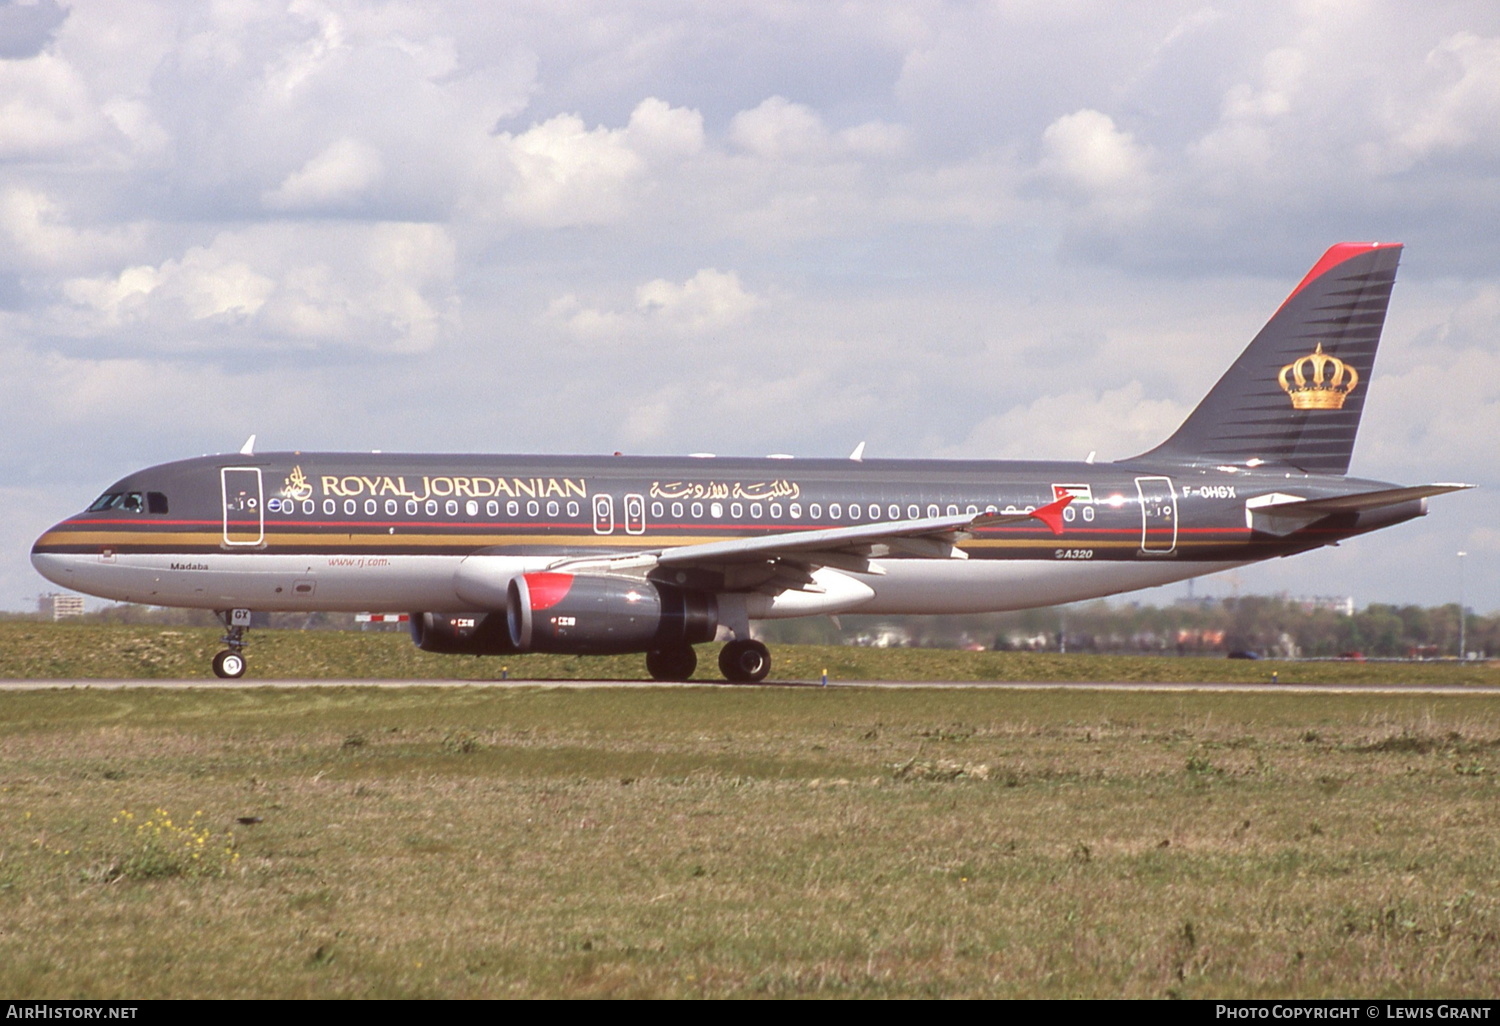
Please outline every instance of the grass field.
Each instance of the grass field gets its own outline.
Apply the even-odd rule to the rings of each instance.
[[[0,991],[12,997],[1003,996],[1494,996],[1500,978],[1500,698],[1454,697],[682,687],[586,691],[540,688],[245,690],[214,685],[199,689],[59,690],[0,694]]]
[[[1500,663],[1417,663],[1295,662],[1140,656],[1059,655],[1054,653],[983,652],[925,649],[878,649],[838,646],[773,645],[773,678],[780,680],[818,680],[825,669],[834,680],[1267,682],[1274,671],[1282,683],[1500,684]],[[496,657],[442,656],[419,651],[404,632],[370,632],[255,630],[249,636],[250,679],[497,679],[506,671],[511,679],[645,679],[643,656],[592,657],[525,655]],[[221,632],[205,629],[0,621],[0,678],[42,678],[213,679],[208,665]],[[697,680],[719,680],[716,646],[701,645]]]

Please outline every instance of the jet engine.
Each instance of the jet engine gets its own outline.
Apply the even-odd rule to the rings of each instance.
[[[516,650],[577,654],[612,654],[672,649],[713,640],[718,624],[718,608],[714,595],[653,581],[609,576],[542,572],[517,576],[509,584],[506,614],[509,640]]]
[[[414,643],[423,651],[450,654],[494,655],[512,653],[518,651],[511,643],[505,616],[500,613],[479,613],[456,616],[427,612],[411,614],[409,622]]]

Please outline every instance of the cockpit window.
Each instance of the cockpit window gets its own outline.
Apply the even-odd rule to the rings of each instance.
[[[164,514],[168,512],[168,503],[166,495],[160,492],[112,492],[103,494],[88,507],[88,512],[96,512],[117,509],[130,513],[141,513],[149,511],[154,514]]]

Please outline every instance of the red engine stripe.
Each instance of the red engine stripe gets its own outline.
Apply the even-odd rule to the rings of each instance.
[[[535,611],[548,609],[560,603],[568,594],[574,578],[571,574],[546,572],[525,574],[531,609]]]

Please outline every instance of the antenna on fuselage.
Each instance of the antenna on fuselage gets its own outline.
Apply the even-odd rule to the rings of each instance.
[[[238,454],[249,456],[254,454],[254,446],[257,435],[252,433],[240,449]]]
[[[848,458],[853,461],[862,461],[866,443],[865,441],[860,441]]]

